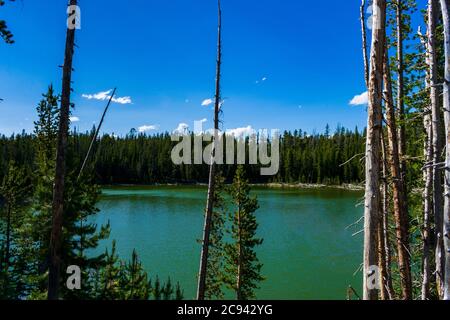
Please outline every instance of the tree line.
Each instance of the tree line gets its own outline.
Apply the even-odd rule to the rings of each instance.
[[[364,136],[366,132],[360,132],[357,127],[353,132],[339,126],[333,134],[327,129],[321,134],[310,135],[300,130],[283,133],[280,140],[280,170],[276,176],[260,176],[260,165],[251,165],[245,166],[246,173],[251,183],[303,183],[335,185],[346,183],[359,183],[364,180],[363,171]],[[174,165],[171,159],[171,151],[177,143],[171,141],[170,133],[150,135],[138,134],[132,129],[128,135],[121,137],[106,134],[98,138],[93,148],[89,171],[94,173],[94,182],[101,185],[116,184],[123,184],[208,183],[208,165]],[[35,134],[22,133],[9,136],[0,135],[0,178],[5,175],[9,161],[14,160],[31,171],[35,169],[36,145],[37,138]],[[80,133],[75,131],[69,136],[68,147],[75,168],[80,168],[87,152],[95,129],[90,132]],[[238,165],[224,165],[222,170],[226,183],[231,183]],[[246,144],[246,157],[249,158],[248,138]]]

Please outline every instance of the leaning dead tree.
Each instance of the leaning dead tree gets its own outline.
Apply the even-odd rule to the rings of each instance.
[[[218,31],[217,54],[216,76],[215,95],[214,118],[214,133],[213,142],[214,146],[212,151],[209,178],[207,198],[207,203],[205,213],[203,235],[202,247],[199,272],[198,277],[197,300],[204,300],[205,298],[208,261],[210,241],[211,224],[214,204],[215,182],[216,169],[215,156],[217,149],[217,144],[219,137],[219,117],[221,105],[221,94],[220,89],[221,67],[222,46],[221,37],[221,5],[220,0],[218,0]]]
[[[106,114],[113,99],[116,91],[115,87],[110,97],[102,115],[100,122],[93,136],[87,153],[84,159],[83,163],[79,172],[78,179],[82,176],[84,170],[92,153],[93,148],[96,141],[100,132],[101,128],[105,118]]]
[[[440,0],[443,20],[444,32],[445,71],[443,89],[443,101],[445,125],[446,141],[445,181],[445,194],[443,224],[442,233],[443,231],[444,252],[445,256],[443,274],[443,296],[444,300],[450,300],[450,12],[450,0]]]
[[[370,59],[370,69],[368,95],[369,96],[366,150],[366,165],[365,174],[366,178],[365,197],[364,247],[363,278],[363,298],[366,300],[376,300],[378,297],[377,286],[373,286],[373,279],[376,275],[374,268],[378,265],[377,238],[381,206],[380,183],[380,169],[381,139],[382,121],[383,67],[385,40],[386,12],[386,0],[374,0],[373,5],[374,10]]]
[[[66,35],[65,56],[64,60],[60,111],[59,118],[59,126],[57,142],[57,149],[52,210],[52,226],[50,244],[50,256],[48,290],[48,300],[54,300],[58,299],[59,293],[61,258],[61,247],[64,209],[64,198],[66,165],[66,153],[68,138],[70,109],[71,105],[70,98],[71,92],[72,65],[73,61],[75,34],[75,28],[68,27]],[[77,5],[77,0],[70,0],[69,6],[72,8]],[[68,14],[73,14],[73,11]]]

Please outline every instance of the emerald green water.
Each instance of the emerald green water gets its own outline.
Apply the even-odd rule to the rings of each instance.
[[[355,206],[363,195],[359,192],[333,189],[302,190],[280,189],[255,189],[260,205],[257,215],[260,225],[257,236],[264,238],[264,242],[257,252],[264,266],[262,271],[267,280],[262,283],[257,295],[258,299],[345,299],[348,285],[352,285],[357,291],[361,293],[361,274],[354,275],[362,260],[362,235],[351,236],[363,226],[346,230],[346,226],[350,225],[361,217],[363,208]],[[112,231],[110,240],[102,245],[102,250],[111,244],[112,239],[117,240],[117,247],[120,257],[128,259],[135,247],[150,276],[158,275],[163,279],[170,277],[180,283],[185,292],[185,299],[194,299],[200,251],[200,246],[197,240],[202,236],[203,216],[207,189],[200,187],[118,187],[104,189],[102,199],[99,204],[100,212],[96,219],[99,224],[111,223]]]

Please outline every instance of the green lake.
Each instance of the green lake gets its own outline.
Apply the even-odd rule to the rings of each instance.
[[[260,208],[257,213],[259,223],[258,236],[264,238],[264,243],[258,250],[259,257],[264,266],[262,270],[266,278],[257,294],[258,299],[345,299],[350,284],[361,294],[361,272],[355,273],[362,261],[362,234],[351,236],[362,228],[362,224],[345,229],[363,215],[363,206],[357,206],[364,194],[360,192],[328,188],[320,189],[271,189],[257,188],[253,191],[258,197]],[[202,237],[203,217],[206,195],[206,189],[202,187],[159,187],[123,187],[105,188],[99,205],[100,212],[96,218],[97,224],[104,224],[110,221],[112,230],[110,240],[102,244],[101,249],[111,245],[112,238],[117,240],[118,253],[123,258],[129,259],[135,247],[146,269],[152,277],[158,275],[163,280],[170,276],[175,281],[179,282],[184,290],[186,299],[194,299],[200,251],[200,246],[197,240]]]

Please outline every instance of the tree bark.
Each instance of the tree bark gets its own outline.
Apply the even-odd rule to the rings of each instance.
[[[393,287],[391,269],[391,255],[389,235],[388,229],[389,225],[389,194],[388,175],[387,150],[383,130],[382,133],[381,140],[382,154],[382,168],[383,172],[382,185],[382,213],[381,226],[382,242],[379,241],[381,247],[380,251],[384,258],[380,259],[379,258],[380,264],[384,263],[384,265],[381,273],[383,277],[383,282],[382,300],[394,300],[395,294]]]
[[[63,72],[61,101],[57,149],[56,164],[54,184],[52,212],[53,212],[51,237],[50,242],[50,259],[48,289],[48,300],[57,300],[59,296],[60,268],[61,260],[61,250],[62,232],[64,208],[64,198],[66,166],[66,154],[69,126],[70,104],[72,69],[74,49],[75,33],[75,29],[68,28],[66,35],[66,42]],[[70,6],[77,6],[77,0],[70,0]]]
[[[397,94],[397,106],[398,118],[400,122],[398,129],[399,154],[401,171],[402,181],[404,185],[404,189],[406,190],[406,141],[405,118],[404,91],[404,66],[403,43],[403,0],[397,0],[396,16],[397,24]]]
[[[361,30],[362,36],[362,46],[364,65],[364,72],[366,87],[370,86],[369,85],[369,64],[367,50],[367,37],[366,20],[365,16],[366,4],[366,0],[362,0],[360,11]]]
[[[432,161],[432,146],[431,142],[432,138],[432,133],[431,116],[429,112],[425,111],[424,120],[425,139],[424,146],[424,154],[426,166],[423,173],[424,177],[423,206],[424,213],[423,220],[423,229],[422,233],[423,243],[422,272],[423,277],[421,295],[422,300],[430,300],[430,289],[431,267],[430,255],[431,251],[431,237],[430,239],[431,229],[432,203],[431,197],[432,193],[432,174],[433,170],[431,165]]]
[[[433,186],[433,130],[431,112],[432,107],[430,106],[424,110],[424,117],[423,121],[425,137],[424,146],[424,153],[425,165],[423,171],[424,190],[423,193],[423,208],[424,212],[423,217],[423,223],[422,240],[423,244],[422,251],[422,277],[421,300],[430,300],[431,270],[431,225],[433,213],[433,200],[432,202]],[[431,90],[431,71],[431,62],[429,43],[419,34],[421,37],[423,45],[426,51],[426,63],[428,67],[425,84],[426,90]],[[428,0],[428,29],[433,28],[432,7],[431,2],[435,0]]]
[[[370,72],[368,94],[369,98],[368,109],[368,117],[366,149],[366,163],[365,173],[366,177],[365,198],[364,246],[363,279],[363,296],[364,300],[375,300],[379,297],[375,286],[373,287],[371,279],[373,275],[371,271],[373,267],[378,265],[377,236],[379,223],[381,199],[380,192],[380,153],[381,149],[380,142],[380,138],[382,127],[382,93],[383,71],[383,62],[385,42],[386,10],[386,0],[374,0],[374,9],[371,50],[370,59]]]
[[[216,168],[215,159],[215,155],[217,147],[217,143],[219,138],[219,118],[221,103],[220,83],[221,75],[221,59],[222,53],[221,30],[221,5],[220,0],[218,0],[218,33],[217,54],[216,77],[215,99],[214,116],[214,146],[210,168],[208,188],[207,201],[204,224],[203,235],[202,249],[200,261],[200,265],[198,279],[197,296],[197,300],[204,300],[205,298],[208,259],[209,251],[211,226],[214,203],[215,179]]]
[[[443,259],[444,255],[443,250],[442,229],[443,231],[443,200],[442,177],[442,173],[438,165],[441,161],[442,150],[441,123],[441,112],[439,104],[438,75],[437,48],[436,32],[438,12],[438,0],[429,0],[428,19],[428,50],[430,86],[430,95],[432,119],[432,138],[433,160],[433,197],[432,195],[435,227],[434,235],[436,244],[435,253],[435,260],[436,270],[435,274],[439,297],[442,296],[442,280],[444,264]]]
[[[392,92],[391,78],[389,66],[387,47],[385,51],[384,74],[384,91],[388,137],[389,155],[389,163],[391,170],[392,180],[393,198],[394,216],[396,228],[398,265],[400,274],[402,295],[403,299],[408,300],[412,300],[412,286],[409,251],[409,220],[406,205],[406,195],[403,182],[400,164],[398,134]]]
[[[443,234],[445,261],[443,272],[443,290],[444,288],[443,296],[444,300],[450,300],[450,15],[449,11],[450,7],[450,0],[440,0],[443,18],[444,32],[445,72],[443,90],[443,100],[446,137],[445,188],[444,217],[442,234]]]

